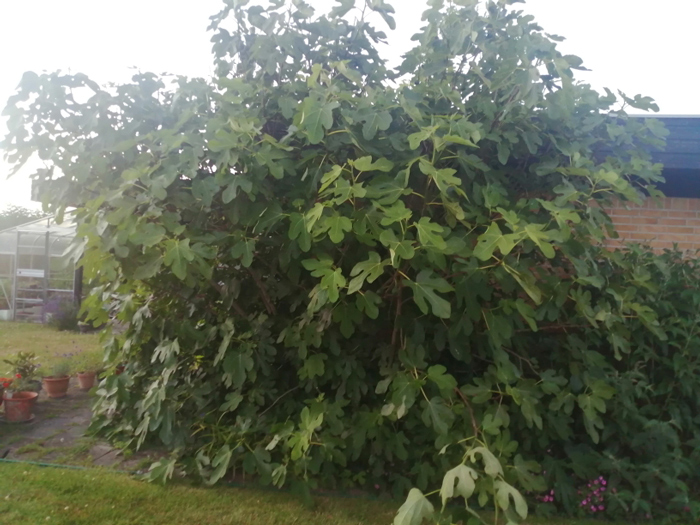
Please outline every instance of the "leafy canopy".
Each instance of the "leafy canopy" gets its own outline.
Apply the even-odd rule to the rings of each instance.
[[[598,93],[573,78],[582,60],[557,51],[558,38],[547,35],[511,1],[431,0],[413,47],[396,69],[389,69],[378,50],[387,38],[380,25],[394,29],[393,8],[383,0],[340,0],[323,16],[302,0],[233,1],[210,19],[216,75],[213,81],[139,73],[127,84],[104,88],[82,75],[27,73],[5,111],[11,131],[3,144],[17,169],[36,153],[46,165],[34,175],[49,211],[76,206],[80,237],[75,248],[88,277],[102,282],[86,303],[96,324],[112,315],[128,324],[125,332],[105,335],[106,354],[113,364],[125,363],[124,373],[108,375],[98,390],[93,429],[134,444],[158,443],[174,453],[151,468],[152,479],[167,479],[177,465],[213,483],[242,468],[264,483],[291,484],[303,495],[313,486],[381,486],[408,497],[396,521],[415,524],[437,512],[424,491],[438,485],[444,513],[450,498],[466,501],[468,514],[490,502],[512,522],[525,518],[528,507],[519,490],[534,492],[556,485],[563,508],[575,509],[575,485],[592,470],[613,471],[623,460],[627,474],[616,471],[621,514],[686,491],[672,480],[693,476],[682,459],[690,444],[668,422],[672,414],[633,378],[634,363],[671,336],[659,320],[657,288],[649,276],[669,268],[649,254],[635,266],[628,255],[603,251],[599,242],[613,230],[603,208],[614,200],[639,202],[661,177],[647,150],[663,145],[664,132],[656,121],[627,118],[624,108],[656,109],[650,98]],[[663,480],[651,475],[653,460],[634,445],[633,430],[657,425],[670,440]],[[639,419],[620,418],[623,404]],[[678,304],[662,314],[673,320]]]

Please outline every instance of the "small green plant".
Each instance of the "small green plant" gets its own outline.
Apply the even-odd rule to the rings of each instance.
[[[25,379],[21,374],[17,373],[11,378],[0,378],[2,381],[1,386],[9,392],[35,391],[35,382]]]
[[[69,361],[64,359],[57,362],[51,367],[51,376],[58,378],[68,376],[71,370],[71,366]]]
[[[83,353],[74,359],[72,369],[78,373],[87,373],[92,372],[99,373],[103,367],[103,362],[100,355],[96,355],[89,353]]]
[[[37,371],[40,366],[36,361],[36,355],[33,353],[19,351],[13,359],[6,359],[2,361],[11,366],[10,372],[14,378],[18,373],[21,377],[21,378],[27,381],[31,381],[36,379]]]
[[[54,299],[45,307],[46,313],[50,315],[49,325],[60,331],[79,331],[79,307],[75,304],[73,300],[59,299]]]

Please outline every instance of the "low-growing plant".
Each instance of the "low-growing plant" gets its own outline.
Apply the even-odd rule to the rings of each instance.
[[[37,372],[41,365],[36,362],[36,354],[29,352],[19,351],[12,359],[5,359],[2,361],[10,366],[10,374],[14,377],[18,374],[27,381],[37,380]]]
[[[49,325],[60,331],[79,331],[79,308],[72,298],[58,297],[48,302],[44,309],[45,313],[49,318]]]
[[[50,376],[48,377],[61,378],[70,375],[71,371],[71,362],[66,359],[62,359],[57,361],[51,366],[50,371]]]
[[[2,386],[6,391],[11,392],[35,391],[35,386],[34,382],[24,377],[19,373],[17,373],[11,378],[2,378]]]
[[[101,357],[101,355],[90,352],[82,352],[71,359],[71,367],[73,371],[79,373],[91,372],[100,373],[104,368],[104,363]]]

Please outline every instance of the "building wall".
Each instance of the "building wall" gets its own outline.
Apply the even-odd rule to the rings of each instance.
[[[693,251],[700,249],[700,199],[668,197],[656,201],[651,199],[640,205],[631,204],[616,206],[607,210],[614,223],[620,238],[616,240],[610,240],[606,243],[612,247],[619,245],[621,241],[647,243],[657,249],[672,248],[675,242],[681,250]]]

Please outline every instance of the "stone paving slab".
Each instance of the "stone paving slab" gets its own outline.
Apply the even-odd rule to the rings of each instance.
[[[34,410],[35,419],[30,423],[16,424],[0,423],[0,456],[8,459],[33,461],[49,463],[53,462],[89,466],[98,466],[129,470],[139,468],[157,455],[147,452],[141,452],[125,457],[121,450],[86,434],[91,418],[91,395],[77,388],[77,380],[72,379],[67,397],[56,399],[48,398],[45,392],[41,391]]]

